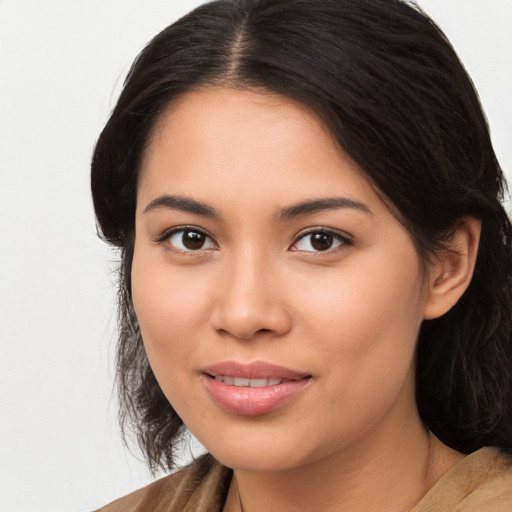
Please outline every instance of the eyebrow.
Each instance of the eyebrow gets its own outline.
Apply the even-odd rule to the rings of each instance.
[[[299,216],[318,212],[328,210],[348,208],[353,209],[372,215],[374,214],[367,205],[358,201],[345,197],[330,197],[326,198],[314,199],[303,201],[279,210],[276,215],[277,219],[281,221],[285,221]]]
[[[220,219],[220,216],[216,209],[209,205],[201,201],[198,201],[191,198],[178,195],[172,195],[164,194],[151,201],[144,209],[144,213],[160,209],[166,209],[177,210],[204,216],[216,219]]]
[[[275,216],[279,221],[286,221],[302,215],[305,215],[327,210],[340,209],[345,208],[358,210],[368,214],[373,215],[373,213],[367,205],[358,201],[345,197],[331,197],[306,200],[278,210]],[[204,216],[219,220],[221,217],[217,210],[206,203],[185,196],[164,194],[151,201],[144,209],[144,213],[160,209],[166,209],[177,210]]]

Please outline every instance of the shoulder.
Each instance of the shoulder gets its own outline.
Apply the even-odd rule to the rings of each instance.
[[[482,512],[512,512],[512,456],[497,449],[488,447],[479,450],[467,456],[447,473],[425,496],[421,501],[411,512]]]
[[[232,474],[231,470],[223,466],[210,455],[206,454],[200,457],[182,470],[156,481],[149,485],[111,503],[101,508],[96,512],[145,512],[149,511],[156,512],[162,511],[169,512],[187,512],[198,511],[219,512],[222,508],[226,497]]]

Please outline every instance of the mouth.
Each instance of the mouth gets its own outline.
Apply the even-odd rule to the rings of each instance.
[[[258,386],[258,381],[268,380],[271,383],[266,385],[274,385],[279,384],[273,381],[293,381],[312,376],[306,372],[299,371],[272,363],[259,361],[250,363],[243,363],[235,361],[225,361],[208,366],[201,371],[213,378],[221,378],[226,385],[245,386],[250,386],[251,380],[257,384],[253,387],[262,387],[260,382]],[[245,383],[248,379],[249,384]],[[236,378],[238,383],[234,382]]]
[[[252,379],[240,377],[236,377],[220,375],[210,376],[216,380],[216,381],[221,382],[228,386],[246,387],[259,388],[278,385],[284,382],[291,382],[290,380],[273,378],[260,378]]]
[[[205,386],[212,400],[223,409],[231,413],[246,416],[253,416],[265,414],[279,408],[299,396],[312,380],[312,375],[269,363],[259,363],[244,364],[232,361],[228,361],[205,368],[202,373]]]

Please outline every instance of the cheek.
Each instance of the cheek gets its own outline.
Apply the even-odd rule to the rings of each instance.
[[[396,386],[411,369],[418,334],[422,319],[422,277],[414,255],[409,259],[402,256],[400,265],[372,263],[345,269],[342,276],[319,281],[315,287],[311,287],[303,306],[303,318],[307,318],[304,324],[314,331],[308,337],[322,339],[317,346],[317,351],[322,353],[324,364],[341,371],[331,381],[332,386],[339,385],[334,379],[345,379],[353,391],[360,386],[362,397],[364,388],[382,387],[378,392],[389,386]]]
[[[190,273],[182,272],[146,257],[136,251],[134,257],[132,269],[132,294],[134,306],[140,326],[145,347],[152,366],[158,379],[158,363],[167,360],[166,365],[179,362],[190,348],[190,340],[194,338],[194,333],[204,328],[206,315],[206,304],[208,295],[207,284],[204,279],[192,278]]]
[[[310,325],[324,325],[328,329],[335,328],[345,335],[338,339],[346,341],[353,340],[359,348],[364,337],[368,342],[381,338],[389,331],[409,333],[405,338],[409,341],[411,332],[418,327],[422,319],[422,278],[416,267],[405,264],[398,267],[369,264],[345,268],[339,276],[323,276],[314,287],[304,281],[298,286],[304,289],[307,285],[308,293],[304,295],[303,311]]]
[[[311,359],[325,371],[322,384],[326,403],[321,407],[330,411],[328,419],[334,432],[345,432],[348,437],[356,437],[376,423],[399,399],[410,406],[414,400],[414,356],[418,332],[421,321],[421,277],[417,274],[405,275],[399,271],[386,273],[378,271],[361,274],[354,268],[335,286],[325,286],[308,295],[308,324],[312,330],[308,338],[319,340]]]
[[[196,357],[201,351],[196,341],[206,338],[202,334],[205,323],[207,290],[203,288],[198,289],[198,280],[191,281],[190,277],[156,262],[135,253],[132,270],[132,293],[134,306],[140,327],[144,345],[150,365],[163,392],[180,417],[187,419],[197,414],[194,410],[194,406],[201,397],[201,390],[195,382],[190,382],[190,369],[197,368]]]

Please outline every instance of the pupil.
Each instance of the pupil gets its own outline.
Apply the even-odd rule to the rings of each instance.
[[[316,233],[312,235],[311,244],[314,249],[319,251],[323,251],[327,250],[332,246],[333,240],[333,235],[326,233]]]
[[[205,236],[200,233],[192,231],[185,231],[182,238],[183,245],[188,249],[194,250],[201,249],[203,245],[205,240]]]

